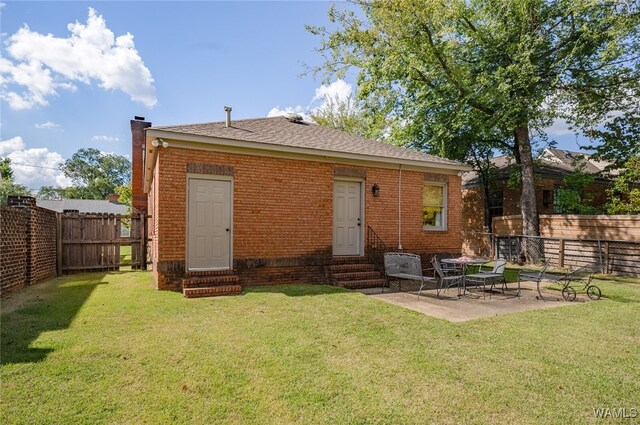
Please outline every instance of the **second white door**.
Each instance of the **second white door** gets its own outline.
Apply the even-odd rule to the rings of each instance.
[[[361,213],[361,182],[335,181],[334,186],[333,235],[333,255],[340,256],[357,256],[361,254],[360,250],[362,230]]]

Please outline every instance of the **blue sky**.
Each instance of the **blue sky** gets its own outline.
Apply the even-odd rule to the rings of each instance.
[[[56,165],[82,147],[94,147],[106,152],[130,156],[129,120],[135,115],[143,115],[155,125],[163,125],[224,120],[224,104],[233,106],[233,119],[262,117],[289,109],[305,113],[322,104],[324,95],[343,96],[348,94],[353,77],[322,86],[321,78],[303,74],[303,64],[318,65],[322,58],[314,51],[320,40],[305,30],[305,24],[329,26],[327,14],[330,2],[28,2],[5,1],[0,11],[2,40],[0,70],[2,89],[0,104],[0,155],[12,157],[15,179],[33,190],[45,185],[70,184],[57,169]],[[563,149],[579,150],[574,137],[562,123],[557,123],[548,133]]]

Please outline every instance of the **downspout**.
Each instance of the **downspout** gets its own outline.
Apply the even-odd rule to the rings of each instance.
[[[402,176],[402,164],[400,164],[399,167],[398,191],[398,248],[396,248],[400,251],[403,250],[402,244],[401,241],[401,226],[402,222],[401,217],[401,194],[402,186],[401,182]]]

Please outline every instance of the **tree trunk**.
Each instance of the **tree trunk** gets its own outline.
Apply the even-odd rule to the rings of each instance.
[[[521,170],[521,193],[520,204],[522,213],[523,231],[523,236],[539,236],[539,219],[536,198],[533,160],[528,125],[525,125],[515,128],[514,135],[517,148],[517,157],[519,157]],[[521,246],[521,256],[526,261],[530,263],[537,262],[542,256],[542,251],[539,246],[539,239],[536,238],[524,237]]]

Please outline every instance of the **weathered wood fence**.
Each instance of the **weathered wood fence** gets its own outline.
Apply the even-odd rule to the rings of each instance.
[[[121,246],[131,246],[131,267],[135,269],[146,269],[146,262],[145,217],[140,214],[125,215],[109,214],[81,213],[66,211],[58,216],[57,254],[58,268],[58,273],[71,273],[87,271],[102,271],[119,270],[121,263]],[[130,228],[129,236],[123,237],[123,228]]]
[[[597,215],[592,216],[580,215],[540,215],[540,237],[528,237],[537,250],[541,259],[550,260],[553,266],[568,268],[574,268],[596,263],[601,265],[603,273],[608,273],[632,276],[640,276],[640,215],[619,215],[615,216]],[[498,258],[517,259],[520,253],[520,246],[524,238],[522,234],[522,218],[518,216],[494,217],[493,222],[494,234],[488,234],[484,246],[489,248]]]
[[[640,242],[604,240],[567,239],[540,237],[528,237],[520,235],[512,235],[504,236],[492,234],[486,234],[494,242],[490,242],[494,247],[495,258],[500,258],[516,262],[520,260],[520,250],[523,239],[528,239],[533,242],[529,245],[535,247],[538,259],[548,261],[555,267],[573,269],[592,264],[599,264],[603,273],[640,277]]]

